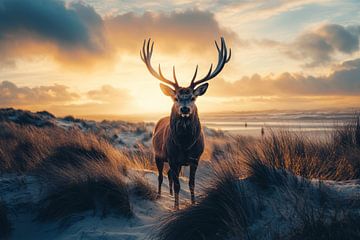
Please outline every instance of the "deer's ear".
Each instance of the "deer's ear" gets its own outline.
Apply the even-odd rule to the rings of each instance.
[[[207,90],[209,84],[207,83],[205,83],[201,85],[194,90],[195,97],[196,96],[200,96],[204,94],[205,94],[205,93]]]
[[[163,84],[160,84],[160,87],[163,93],[167,96],[173,97],[175,95],[175,91],[169,87]]]

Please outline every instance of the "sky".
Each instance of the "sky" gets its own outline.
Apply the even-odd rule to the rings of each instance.
[[[232,58],[219,75],[210,81],[207,93],[196,100],[200,112],[237,111],[335,109],[353,108],[360,106],[360,53],[359,48],[360,26],[360,2],[356,0],[236,0],[203,0],[199,1],[175,0],[142,1],[138,0],[0,0],[0,107],[13,107],[35,111],[46,110],[58,115],[121,115],[163,113],[170,112],[172,100],[161,92],[158,80],[148,72],[139,54],[144,39],[150,38],[154,41],[153,66],[161,64],[163,74],[171,80],[174,64],[180,84],[184,86],[188,85],[197,65],[199,65],[199,76],[206,74],[211,63],[217,63],[217,52],[214,41],[224,37],[228,47],[232,49]]]

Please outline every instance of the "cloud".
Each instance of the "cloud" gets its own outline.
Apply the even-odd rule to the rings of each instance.
[[[57,42],[61,46],[65,48],[71,48],[78,45],[84,45],[89,48],[94,48],[90,38],[86,21],[90,21],[94,25],[101,21],[95,12],[91,12],[91,9],[80,4],[71,4],[67,10],[64,5],[57,1],[49,0],[2,0],[0,3],[0,29],[1,37],[4,38],[11,34],[23,34],[28,33],[43,39]]]
[[[265,0],[249,1],[227,0],[219,0],[215,1],[210,1],[214,9],[218,11],[220,16],[225,18],[233,15],[238,16],[242,16],[238,18],[238,22],[246,22],[263,20],[271,18],[284,12],[290,11],[294,9],[302,8],[304,6],[311,4],[322,4],[327,3],[332,0],[281,0],[273,1]]]
[[[91,90],[85,93],[82,93],[83,101],[80,103],[73,103],[63,106],[56,105],[49,108],[49,110],[57,113],[61,115],[73,114],[79,116],[79,115],[106,114],[113,114],[120,113],[124,114],[133,109],[133,97],[129,94],[127,90],[118,88],[109,85],[105,85],[97,89]]]
[[[345,27],[337,24],[325,24],[311,31],[307,31],[301,34],[290,44],[285,52],[290,57],[298,60],[307,61],[305,65],[307,67],[314,67],[327,64],[333,60],[333,56],[338,53],[347,54],[351,54],[359,50],[359,44],[360,26],[349,26]]]
[[[242,42],[235,33],[227,29],[221,27],[211,12],[196,10],[187,10],[182,12],[156,13],[146,12],[142,15],[138,15],[133,13],[128,13],[109,18],[105,20],[111,42],[115,46],[120,49],[138,53],[140,47],[144,38],[152,37],[165,53],[174,53],[185,50],[195,53],[200,53],[210,49],[213,50],[213,41],[219,39],[220,36],[224,36],[230,45],[240,44]]]
[[[1,107],[16,106],[46,105],[50,104],[54,104],[65,103],[78,99],[79,95],[73,92],[70,92],[68,87],[63,85],[43,86],[31,88],[29,87],[19,87],[13,83],[8,81],[4,81],[0,83],[0,103]]]
[[[351,61],[347,61],[336,67],[336,70],[331,74],[327,76],[321,76],[317,77],[313,76],[306,76],[299,74],[284,73],[277,76],[270,75],[262,77],[256,74],[250,77],[244,77],[241,79],[234,82],[228,82],[221,79],[216,79],[211,82],[211,87],[209,93],[214,96],[228,97],[229,96],[355,96],[360,95],[360,59],[356,59]]]
[[[63,2],[55,0],[0,0],[0,51],[1,55],[9,58],[24,57],[31,55],[49,55],[60,62],[67,63],[76,63],[80,60],[87,62],[92,58],[107,54],[107,49],[106,41],[103,35],[103,23],[102,19],[91,7],[78,3],[73,3],[66,6]]]
[[[213,47],[212,41],[224,35],[231,44],[241,42],[235,33],[220,26],[211,12],[196,10],[185,10],[181,12],[159,13],[146,12],[139,15],[130,12],[120,15],[108,17],[102,17],[90,6],[80,2],[72,2],[68,3],[58,0],[0,0],[0,53],[2,57],[1,64],[7,66],[18,58],[30,58],[34,56],[44,56],[54,60],[64,66],[87,69],[98,64],[105,64],[109,66],[115,62],[116,55],[124,51],[137,56],[144,38],[152,37],[157,43],[162,45],[161,51],[174,54],[182,50],[194,53],[201,53]]]
[[[116,112],[125,112],[125,110],[131,109],[133,97],[125,90],[113,87],[109,85],[105,85],[97,89],[91,90],[87,92],[76,93],[66,86],[56,84],[51,86],[25,87],[20,87],[13,83],[8,81],[4,81],[0,83],[0,107],[9,107],[24,108],[32,110],[47,110],[54,111],[54,113],[62,115],[72,114],[77,115],[83,115],[91,113],[104,114],[108,114]]]

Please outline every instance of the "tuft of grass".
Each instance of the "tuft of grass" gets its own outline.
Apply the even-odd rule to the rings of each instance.
[[[156,188],[147,181],[144,176],[134,175],[131,179],[130,191],[136,196],[142,199],[147,200],[153,201],[157,199],[157,192]]]
[[[87,211],[93,211],[94,214],[99,214],[103,217],[107,216],[109,213],[113,213],[128,217],[132,216],[132,212],[127,185],[118,171],[111,166],[105,163],[100,163],[92,162],[77,168],[67,168],[49,169],[53,173],[51,178],[47,177],[51,184],[44,198],[39,202],[39,206],[37,219],[41,221],[46,221],[51,220],[60,221],[75,214]]]
[[[41,221],[64,221],[73,215],[87,211],[91,211],[104,217],[111,213],[129,217],[133,215],[129,197],[128,180],[129,168],[144,169],[149,163],[147,158],[153,155],[148,149],[138,148],[133,152],[119,151],[106,140],[91,133],[84,133],[76,129],[63,129],[55,126],[47,127],[36,127],[29,125],[21,125],[12,123],[2,122],[0,128],[0,173],[11,172],[29,173],[40,177],[46,184],[46,192],[38,206],[37,219]],[[136,193],[147,199],[154,199],[154,190],[139,175],[134,184]]]
[[[310,240],[314,239],[323,240],[336,240],[340,239],[349,240],[355,240],[360,239],[360,228],[359,224],[360,216],[355,214],[350,211],[346,210],[345,211],[340,208],[334,209],[331,214],[331,216],[325,216],[326,214],[324,209],[315,209],[312,207],[308,207],[306,208],[302,208],[301,218],[302,222],[301,226],[293,231],[287,239],[300,240]]]
[[[137,164],[138,167],[144,165],[136,163],[137,158],[130,159],[126,154],[121,152],[112,145],[106,140],[91,133],[84,133],[79,130],[73,129],[66,130],[55,126],[49,127],[36,127],[28,125],[25,126],[6,122],[0,122],[0,173],[11,172],[25,173],[28,172],[36,172],[46,170],[49,166],[56,165],[60,166],[67,165],[77,166],[89,161],[100,161],[107,162],[115,166],[121,166],[124,168],[131,167]],[[141,149],[137,149],[138,153],[145,152]]]
[[[248,237],[248,228],[253,220],[254,216],[258,214],[258,207],[257,196],[251,194],[251,190],[239,180],[237,173],[237,169],[230,165],[225,166],[222,164],[217,167],[213,177],[214,181],[207,186],[206,195],[202,196],[197,204],[171,214],[164,219],[159,225],[158,232],[154,234],[154,239],[165,240],[184,240],[197,239],[202,240],[229,239],[229,236],[237,236],[241,239]]]
[[[255,158],[264,163],[277,169],[284,169],[296,175],[302,176],[310,179],[314,178],[324,180],[350,180],[360,178],[360,145],[359,141],[360,131],[360,126],[359,119],[337,129],[327,140],[321,141],[315,140],[298,133],[298,134],[287,131],[272,131],[267,136],[251,145],[247,145],[232,153],[233,157],[237,158],[241,158],[243,162],[252,162]]]
[[[246,161],[244,165],[250,180],[262,188],[266,189],[272,186],[284,186],[287,184],[290,174],[283,169],[279,169],[272,165],[263,162],[259,156],[254,153],[248,153],[252,157]]]
[[[137,146],[139,147],[135,149],[122,149],[121,153],[121,157],[126,164],[127,166],[131,166],[134,169],[145,169],[157,171],[156,165],[155,163],[152,149],[141,146]]]
[[[10,236],[11,230],[11,223],[8,214],[8,210],[4,202],[2,201],[0,201],[0,239],[5,239]]]
[[[154,234],[153,239],[167,240],[172,239],[201,239],[217,239],[221,240],[230,239],[292,239],[359,239],[359,225],[360,216],[358,209],[350,207],[342,211],[343,206],[334,201],[331,190],[320,182],[316,184],[304,178],[300,178],[283,169],[278,169],[258,159],[254,159],[245,166],[245,170],[239,170],[240,167],[244,167],[243,162],[231,161],[224,161],[217,166],[212,177],[214,181],[206,189],[198,204],[171,214],[164,219],[159,225],[158,231]],[[291,215],[285,217],[283,213],[290,213]],[[245,171],[248,177],[242,178]],[[276,224],[282,224],[282,229]]]
[[[10,123],[0,123],[0,172],[23,172],[34,168],[48,155],[51,150],[54,141],[52,138],[56,139],[57,134],[61,136],[59,129],[55,128],[51,128],[52,130],[49,134],[45,134],[48,128],[40,128],[26,125],[26,126]]]
[[[82,143],[77,143],[73,143],[65,144],[54,149],[54,150],[48,157],[44,159],[41,165],[43,168],[47,168],[49,166],[57,166],[59,167],[68,165],[77,166],[82,165],[89,161],[94,161],[105,162],[110,163],[109,155],[107,151],[100,146],[87,146]]]

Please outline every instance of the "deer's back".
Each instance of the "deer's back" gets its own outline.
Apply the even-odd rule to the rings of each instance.
[[[158,157],[163,158],[165,161],[166,157],[166,143],[169,136],[170,124],[170,117],[162,117],[157,123],[155,127],[152,140],[155,156]]]

